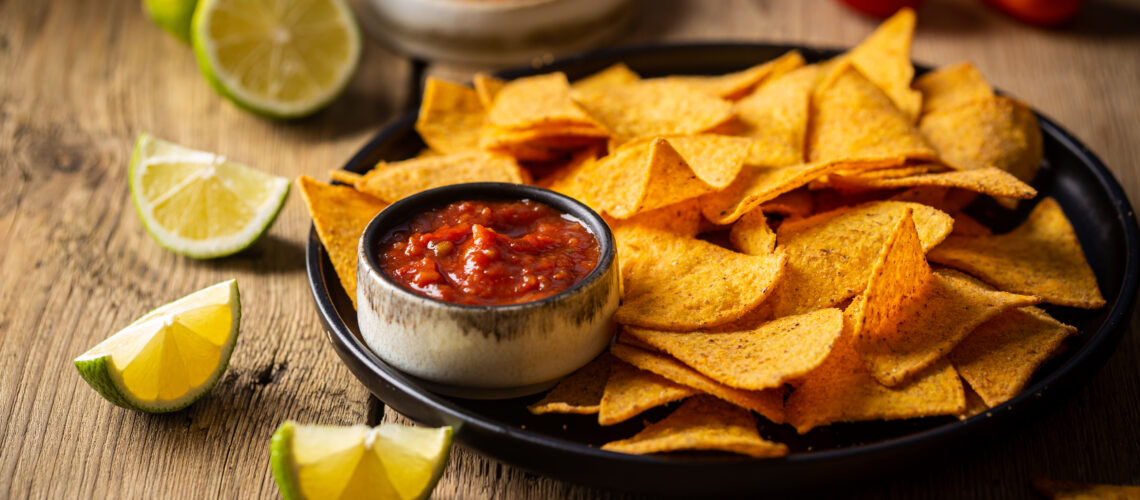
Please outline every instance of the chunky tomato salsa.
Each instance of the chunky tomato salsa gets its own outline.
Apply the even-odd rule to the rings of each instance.
[[[595,237],[577,220],[545,204],[530,200],[516,201],[461,201],[418,215],[404,227],[392,233],[380,245],[381,270],[402,286],[419,294],[453,303],[479,305],[506,305],[538,300],[568,289],[586,277],[598,263],[600,247]]]

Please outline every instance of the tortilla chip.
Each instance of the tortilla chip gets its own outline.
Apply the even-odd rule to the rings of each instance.
[[[805,376],[787,400],[787,419],[801,435],[816,427],[836,422],[901,419],[940,415],[957,415],[963,411],[966,403],[960,377],[947,361],[941,359],[911,382],[892,388],[881,385],[867,371],[855,348],[854,320],[862,306],[858,298],[844,313],[845,328],[825,361],[817,368]]]
[[[495,98],[498,93],[507,82],[482,72],[477,72],[473,78],[473,84],[477,96],[484,109],[491,109]]]
[[[957,416],[961,421],[985,412],[990,408],[978,394],[967,385],[963,385],[966,402],[965,409]]]
[[[777,239],[776,234],[769,226],[764,213],[760,210],[754,210],[741,217],[732,227],[729,237],[732,247],[742,253],[752,255],[768,255],[775,251]]]
[[[613,344],[610,352],[616,357],[638,368],[654,373],[679,384],[693,388],[741,407],[755,411],[775,423],[784,423],[784,389],[780,388],[757,391],[742,390],[729,387],[703,375],[680,362],[670,357],[621,344]]]
[[[1063,340],[1078,333],[1076,328],[1059,322],[1037,307],[1025,307],[1007,311],[979,326],[950,352],[949,359],[960,374],[990,407],[994,407],[1008,400],[1023,390],[1038,367],[1064,348]]]
[[[995,197],[1007,197],[1021,199],[1030,199],[1036,196],[1037,191],[1010,174],[996,168],[983,168],[969,171],[957,171],[892,178],[868,178],[864,176],[841,176],[833,174],[830,178],[833,185],[840,189],[882,189],[905,188],[921,186],[936,186],[963,189]]]
[[[807,139],[807,158],[811,161],[896,158],[901,157],[913,160],[936,160],[937,154],[908,117],[895,108],[889,97],[853,65],[841,64],[815,89],[814,104]]]
[[[597,123],[592,119],[570,99],[570,87],[565,75],[561,71],[516,79],[506,83],[495,96],[493,104],[487,114],[487,122],[495,128],[521,129],[545,126],[580,125],[597,127]]]
[[[608,214],[619,219],[628,218],[638,213],[649,211],[691,199],[715,189],[700,179],[688,164],[666,139],[658,138],[650,141],[631,144],[600,160],[596,167],[582,172],[585,197],[595,202]]]
[[[572,93],[580,93],[584,94],[610,87],[628,84],[641,80],[640,76],[626,65],[619,62],[605,69],[576,81],[571,84]]]
[[[931,272],[909,210],[896,227],[880,255],[865,291],[861,321],[857,321],[857,350],[869,371],[881,384],[893,387],[905,383],[941,359],[978,326],[1005,311],[1017,307],[1032,305],[1040,301],[1036,297],[999,292],[958,277],[951,271]]]
[[[329,185],[318,181],[308,176],[302,175],[296,181],[312,217],[314,226],[342,285],[355,307],[357,267],[357,249],[361,235],[367,225],[375,215],[388,205],[384,202],[350,187]]]
[[[937,208],[944,211],[941,207],[950,189],[949,188],[934,186],[922,186],[908,189],[897,194],[888,199],[894,201],[909,202],[918,203]]]
[[[607,221],[615,233],[636,227],[651,228],[669,232],[682,237],[695,238],[700,231],[702,222],[698,204],[696,199],[692,199],[647,212],[640,213],[628,219]]]
[[[758,434],[755,418],[746,410],[727,404],[708,396],[697,396],[690,399],[674,412],[659,422],[651,424],[631,438],[608,443],[602,446],[603,450],[634,454],[644,454],[691,450],[723,451],[763,458],[785,456],[788,452],[786,445],[765,440]]]
[[[390,163],[380,163],[356,182],[355,188],[389,203],[394,202],[406,196],[429,189],[447,185],[471,182],[495,182],[524,183],[527,178],[516,162],[508,156],[484,152],[470,152],[456,154],[413,159]]]
[[[948,214],[920,204],[888,201],[877,201],[820,214],[805,219],[784,221],[777,232],[779,248],[787,253],[788,258],[783,285],[777,287],[770,299],[775,317],[800,314],[835,305],[862,292],[866,286],[883,247],[908,208],[913,211],[923,248],[928,249],[940,243],[951,232],[953,221]]]
[[[1052,500],[1133,500],[1140,499],[1140,486],[1135,486],[1100,484],[1082,483],[1067,481],[1061,481],[1044,478],[1035,478],[1032,485],[1044,496]]]
[[[785,193],[805,185],[814,179],[840,169],[854,170],[879,168],[902,163],[902,158],[890,160],[879,160],[852,162],[825,162],[776,167],[766,167],[746,165],[729,187],[717,192],[704,195],[700,199],[702,212],[706,218],[717,224],[730,224],[743,215],[764,203],[772,200]]]
[[[339,169],[329,171],[329,175],[332,180],[352,187],[363,175],[358,173]]]
[[[713,134],[702,134],[687,136],[670,136],[665,138],[669,143],[681,156],[700,180],[718,190],[729,186],[735,179],[743,166],[744,160],[753,142],[746,138]]]
[[[645,411],[672,402],[700,393],[695,389],[672,382],[658,375],[634,367],[624,362],[617,361],[612,366],[601,401],[598,419],[599,424],[605,426],[623,422]]]
[[[424,141],[435,151],[446,154],[460,153],[479,149],[483,125],[486,115],[484,108],[475,90],[465,86],[430,77],[427,77],[423,98],[415,125],[416,130]]]
[[[539,401],[527,407],[530,412],[535,415],[549,413],[580,414],[594,414],[599,412],[605,386],[610,375],[614,361],[613,357],[607,353],[603,353],[589,363],[563,379]]]
[[[764,324],[753,330],[730,332],[694,332],[680,333],[628,328],[630,335],[658,348],[701,373],[725,385],[741,389],[758,390],[780,387],[787,381],[804,375],[819,365],[826,357],[843,328],[842,312],[837,309],[823,309],[803,315],[783,317]]]
[[[666,79],[685,83],[693,88],[727,100],[738,100],[750,94],[763,81],[786,73],[804,65],[805,61],[798,51],[792,50],[775,59],[738,72],[714,76],[671,76]]]
[[[993,234],[991,229],[967,214],[959,212],[951,215],[954,219],[954,226],[951,235],[966,236],[988,236]]]
[[[752,94],[736,103],[735,107],[739,120],[745,127],[739,134],[755,139],[746,161],[748,165],[766,166],[779,166],[799,164],[806,160],[804,150],[807,131],[810,99],[821,71],[818,66],[803,67],[763,84]]]
[[[797,189],[783,194],[772,200],[764,203],[759,208],[766,214],[776,214],[788,217],[805,217],[813,213],[815,209],[813,197],[809,191],[805,189]]]
[[[782,277],[786,258],[782,251],[765,255],[747,255],[734,252],[708,242],[642,226],[618,227],[614,232],[619,245],[620,265],[625,286],[623,301],[615,315],[615,320],[621,324],[675,331],[683,331],[714,327],[741,317],[764,300]]]
[[[928,253],[930,261],[960,269],[1005,291],[1041,297],[1044,302],[1088,309],[1097,309],[1105,305],[1094,274],[1087,261],[1070,223],[1057,203],[1051,198],[1046,198],[1037,205],[1026,220],[1012,232],[991,236],[952,236]]]
[[[710,130],[734,117],[731,103],[711,95],[696,90],[684,83],[659,79],[640,81],[624,85],[606,87],[587,93],[575,93],[575,99],[588,113],[614,135],[614,140],[618,143],[644,137],[696,134]]]
[[[855,66],[888,95],[898,109],[912,122],[917,119],[922,105],[922,94],[911,88],[911,81],[914,75],[914,69],[910,59],[910,54],[916,20],[913,9],[904,7],[891,17],[879,25],[877,29],[857,46],[849,51],[847,55]]]
[[[914,88],[923,94],[923,114],[953,107],[973,101],[990,99],[995,95],[992,88],[973,64],[968,62],[964,62],[943,67],[925,74],[914,81]]]
[[[1000,96],[989,99],[973,101],[939,110],[923,116],[919,126],[926,139],[937,150],[942,162],[958,170],[970,170],[988,167],[995,167],[1010,173],[1024,182],[1031,183],[1042,163],[1043,147],[1041,132],[1035,115],[1029,107],[1015,100]]]

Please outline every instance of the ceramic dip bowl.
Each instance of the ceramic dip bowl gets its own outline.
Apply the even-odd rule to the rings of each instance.
[[[531,186],[502,183],[471,183],[440,187],[406,197],[381,211],[367,226],[358,246],[357,316],[363,338],[370,349],[390,365],[424,382],[429,389],[445,395],[477,399],[516,398],[545,390],[604,351],[614,334],[612,317],[619,304],[620,282],[614,238],[603,218],[581,203],[558,193]],[[579,222],[594,236],[599,246],[598,261],[592,271],[570,288],[538,300],[507,305],[470,305],[448,302],[424,296],[403,287],[383,271],[381,248],[392,233],[406,226],[417,215],[463,200],[498,201],[518,201],[526,199],[543,203]]]

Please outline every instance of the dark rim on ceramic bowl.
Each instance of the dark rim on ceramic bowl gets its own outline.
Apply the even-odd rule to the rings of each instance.
[[[845,481],[873,479],[943,457],[954,456],[946,452],[975,441],[968,439],[1012,428],[1011,423],[1029,421],[1085,383],[1107,359],[1127,328],[1140,282],[1140,231],[1127,197],[1106,166],[1077,139],[1040,114],[1046,161],[1034,184],[1042,196],[1056,197],[1073,223],[1109,305],[1100,311],[1079,312],[1058,318],[1080,328],[1081,334],[1066,353],[1042,367],[1023,393],[985,413],[961,421],[952,417],[833,425],[814,430],[803,436],[788,435],[798,443],[788,457],[762,460],[704,455],[635,456],[599,451],[597,443],[630,436],[637,430],[602,428],[586,416],[531,418],[525,410],[528,399],[490,404],[453,399],[434,394],[373,356],[358,338],[354,312],[315,233],[311,231],[306,257],[309,280],[320,316],[336,352],[356,377],[384,403],[424,425],[457,425],[457,441],[495,459],[538,473],[600,487],[675,495],[695,495],[790,490],[801,492]],[[564,71],[573,80],[622,61],[643,76],[726,73],[777,57],[789,50],[799,50],[810,63],[835,56],[841,51],[786,45],[701,43],[615,48],[563,59],[541,67],[512,70],[498,75],[509,79],[548,71]],[[424,146],[413,128],[416,114],[412,112],[388,126],[358,151],[343,168],[359,173],[370,169],[377,161],[410,158]],[[1034,203],[1023,203],[1021,209],[1000,222],[1006,230],[1026,215]],[[764,433],[780,430],[765,426]]]
[[[603,218],[578,200],[539,187],[507,183],[483,182],[449,185],[410,195],[385,208],[368,223],[358,246],[357,297],[358,324],[365,341],[373,351],[435,393],[470,399],[507,399],[527,396],[550,389],[558,380],[589,362],[608,347],[614,332],[613,316],[620,300],[620,279],[615,264],[617,243]],[[459,201],[514,201],[529,200],[542,203],[583,226],[596,239],[599,257],[591,272],[565,290],[537,300],[505,305],[477,305],[454,303],[413,292],[383,271],[381,249],[392,233],[405,227],[414,217]]]

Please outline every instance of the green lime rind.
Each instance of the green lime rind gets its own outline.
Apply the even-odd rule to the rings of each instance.
[[[188,44],[190,43],[190,34],[192,17],[198,0],[143,0],[143,8],[153,22],[182,42]]]
[[[283,208],[291,189],[291,183],[284,179],[278,184],[279,190],[273,200],[275,207],[272,213],[257,230],[245,239],[233,239],[231,245],[199,248],[176,246],[164,240],[145,214],[140,202],[141,188],[136,181],[137,170],[143,158],[144,151],[150,143],[160,141],[144,131],[136,140],[129,165],[128,176],[132,203],[139,218],[148,234],[159,246],[170,252],[187,257],[203,260],[230,256],[249,248],[268,232]]]
[[[268,118],[280,120],[291,120],[309,116],[325,108],[343,94],[358,69],[363,51],[360,29],[350,8],[346,10],[352,21],[349,26],[350,34],[358,48],[351,62],[347,77],[323,99],[315,101],[305,108],[293,110],[261,106],[242,98],[226,86],[225,82],[216,74],[205,41],[208,37],[204,20],[205,14],[217,0],[200,0],[194,12],[190,30],[190,42],[201,74],[215,91],[241,109]]]
[[[430,498],[432,493],[445,471],[450,458],[450,452],[452,448],[453,436],[454,431],[452,427],[443,427],[445,445],[442,452],[442,457],[437,466],[429,482],[426,484],[425,489],[417,498],[417,500],[426,500]]]
[[[300,488],[296,481],[297,475],[293,467],[292,446],[295,422],[287,419],[280,425],[271,438],[270,459],[274,479],[278,486],[283,500],[303,499]]]
[[[205,382],[182,397],[162,404],[132,398],[129,391],[121,385],[120,378],[109,361],[109,355],[87,358],[83,355],[72,361],[80,375],[93,389],[110,402],[121,407],[147,413],[168,413],[182,410],[200,399],[212,389],[226,371],[240,332],[240,322],[241,316],[240,293],[235,279],[229,282],[233,296],[231,303],[232,324],[228,342],[223,348],[217,369]],[[180,301],[180,299],[159,307],[132,323],[133,325],[150,316],[157,311]]]

